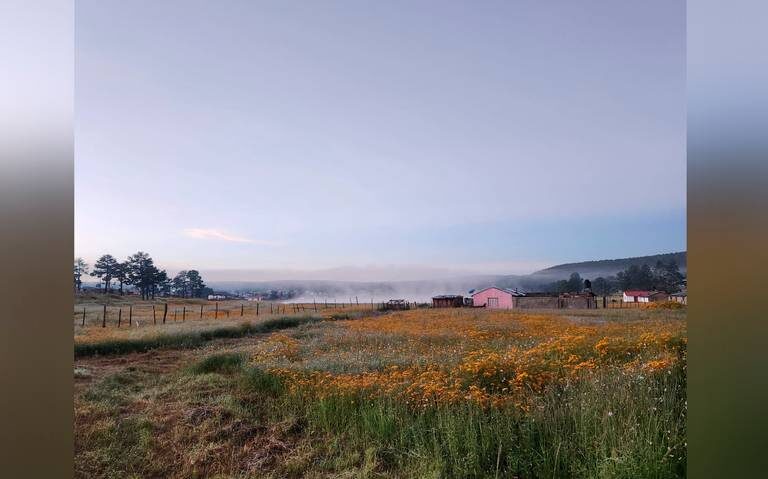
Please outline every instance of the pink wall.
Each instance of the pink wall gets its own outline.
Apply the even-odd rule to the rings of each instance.
[[[485,306],[490,308],[494,307],[488,305],[488,298],[498,298],[498,309],[509,309],[513,308],[513,296],[511,293],[495,288],[489,288],[472,295],[474,306]]]

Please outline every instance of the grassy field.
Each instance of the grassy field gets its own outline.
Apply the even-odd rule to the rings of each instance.
[[[149,345],[127,355],[111,349],[97,355],[83,354],[76,360],[75,381],[76,476],[81,477],[216,477],[220,478],[473,477],[551,477],[659,478],[686,476],[686,310],[655,309],[518,312],[474,310],[415,310],[375,315],[369,310],[304,314],[215,326],[222,331],[251,329],[241,333],[210,335],[193,344],[151,342],[171,334],[148,331],[139,337],[122,336],[78,341],[83,349],[109,341]],[[178,334],[211,331],[203,320]]]

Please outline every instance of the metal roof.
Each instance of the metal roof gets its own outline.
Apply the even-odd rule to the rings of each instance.
[[[514,296],[525,296],[525,293],[521,291],[504,288],[494,287],[496,286],[490,286],[492,287],[487,287],[477,291],[476,291],[470,294],[474,296],[484,291],[491,289],[495,289],[506,292]]]

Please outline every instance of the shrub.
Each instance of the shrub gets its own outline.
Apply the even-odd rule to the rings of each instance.
[[[241,387],[248,393],[265,394],[274,397],[278,396],[285,391],[283,380],[279,377],[264,371],[256,367],[252,367],[247,369],[244,373],[240,383]]]
[[[209,356],[195,364],[190,369],[195,374],[222,373],[233,373],[240,369],[245,361],[245,355],[241,353],[222,353]]]

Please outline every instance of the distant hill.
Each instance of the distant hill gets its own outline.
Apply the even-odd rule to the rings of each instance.
[[[657,261],[668,262],[672,259],[676,261],[682,273],[687,272],[687,252],[678,252],[646,256],[617,259],[589,261],[574,263],[567,263],[554,266],[530,274],[530,278],[545,281],[552,281],[562,279],[566,279],[572,272],[577,272],[583,277],[593,279],[600,276],[606,277],[615,275],[633,265],[641,266],[646,263],[651,266],[655,265]]]
[[[379,301],[396,298],[427,301],[435,294],[467,294],[470,289],[480,289],[491,286],[521,289],[527,291],[540,291],[552,282],[568,278],[571,273],[577,272],[586,279],[593,279],[600,276],[607,277],[612,276],[634,264],[640,265],[647,264],[654,266],[658,260],[667,262],[671,259],[677,261],[681,272],[685,273],[687,264],[685,251],[649,256],[570,263],[553,266],[528,275],[483,275],[448,277],[443,279],[400,281],[371,281],[367,282],[326,280],[227,281],[209,281],[208,285],[216,290],[236,293],[278,291],[289,293],[288,297],[293,301],[311,301],[315,300],[344,301],[354,301],[356,297],[360,302]]]

